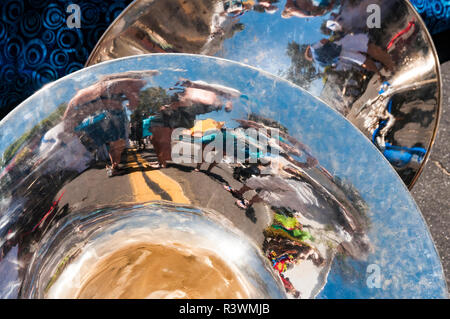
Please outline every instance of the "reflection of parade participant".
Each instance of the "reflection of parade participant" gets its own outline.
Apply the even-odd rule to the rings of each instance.
[[[369,43],[369,39],[367,34],[359,33],[361,34],[349,34],[337,41],[332,41],[324,39],[313,45],[308,47],[305,53],[305,58],[310,61],[314,61],[322,67],[332,67],[339,71],[346,71],[356,66],[359,66],[373,72],[380,74],[376,62],[380,62],[387,70],[392,71],[394,66],[392,59],[386,51],[372,43]]]
[[[106,166],[110,177],[116,173],[121,159],[121,155],[126,145],[126,125],[127,117],[124,110],[123,102],[128,100],[130,109],[136,108],[139,102],[139,92],[146,83],[144,80],[131,78],[120,78],[110,79],[100,81],[89,87],[79,91],[72,99],[69,103],[63,118],[66,132],[81,134],[83,130],[93,140],[97,147],[106,144],[109,148],[108,152],[111,160],[111,167]]]
[[[135,143],[138,149],[145,149],[145,144],[143,141],[144,136],[143,131],[143,124],[144,126],[142,114],[138,111],[134,113],[133,114],[131,120],[130,126],[131,134],[131,138]]]
[[[285,273],[288,269],[288,265],[291,266],[294,262],[294,258],[292,255],[288,254],[284,254],[280,256],[277,256],[275,252],[272,251],[268,257],[271,261],[272,262],[272,266],[278,273],[284,285],[286,290],[288,293],[292,293],[296,298],[300,297],[300,293],[297,291],[288,278],[284,276],[284,271]]]
[[[287,216],[283,213],[276,213],[274,216],[274,221],[272,225],[266,230],[267,233],[278,234],[282,234],[289,238],[293,239],[293,240],[302,242],[306,240],[311,240],[312,236],[308,232],[304,230],[302,226],[296,217],[291,216]]]
[[[333,9],[336,0],[287,0],[285,7],[282,13],[282,17],[287,19],[293,17],[305,18],[310,17],[320,16],[324,15]]]
[[[199,171],[202,164],[208,154],[205,154],[205,148],[212,143],[216,142],[210,151],[218,151],[220,155],[218,159],[216,155],[211,159],[210,164],[207,170],[208,172],[222,160],[225,156],[233,156],[235,161],[233,162],[245,163],[258,162],[267,155],[267,151],[271,152],[270,149],[267,150],[260,145],[263,136],[259,134],[259,140],[257,136],[252,136],[238,130],[231,130],[224,128],[224,122],[217,122],[210,119],[198,121],[195,127],[191,129],[192,135],[198,135],[199,132],[203,131],[200,137],[197,136],[202,146],[202,161],[197,164],[196,170]]]
[[[41,236],[42,232],[60,211],[59,203],[64,193],[61,189],[66,182],[74,178],[88,168],[95,158],[83,144],[77,136],[64,131],[64,123],[60,123],[45,133],[39,144],[33,151],[33,163],[32,170],[17,184],[18,179],[14,179],[16,184],[9,187],[11,205],[2,211],[5,223],[3,226],[14,225],[8,231],[8,240],[4,243],[0,241],[0,261],[3,254],[7,254],[10,248],[14,246],[18,247],[18,256],[25,265],[32,254],[24,247],[28,247],[28,242]],[[24,269],[18,265],[19,278],[23,276]],[[0,232],[3,232],[2,226]]]
[[[206,114],[215,111],[220,111],[223,107],[226,112],[231,112],[233,105],[229,99],[240,95],[240,91],[218,85],[210,84],[200,81],[194,81],[184,80],[181,84],[184,88],[182,93],[175,94],[171,103],[162,107],[159,112],[152,121],[151,132],[152,133],[151,140],[158,158],[159,166],[166,167],[166,161],[171,160],[171,141],[172,133],[175,128],[182,128],[189,129],[194,127],[196,116],[202,114]]]
[[[208,144],[216,140],[217,136],[221,134],[224,141],[225,141],[227,137],[226,130],[221,131],[225,123],[226,122],[218,122],[214,120],[210,119],[205,119],[207,120],[197,121],[194,127],[190,130],[194,140],[200,141],[202,151],[201,156],[202,156],[201,160],[197,165],[195,171],[199,171],[203,162],[204,158],[203,154],[205,149]],[[207,169],[207,172],[210,172],[215,165],[217,165],[216,161],[212,161]],[[225,156],[226,151],[223,155]]]
[[[246,209],[259,202],[265,202],[275,207],[286,207],[298,212],[304,212],[307,205],[319,205],[310,185],[295,179],[297,172],[292,166],[290,162],[282,157],[270,159],[269,163],[260,166],[260,175],[251,177],[247,179],[244,185],[241,189],[237,190],[230,189],[233,195],[239,198],[236,203],[241,209]],[[243,198],[244,194],[250,190],[254,190],[258,193],[248,201]]]
[[[243,129],[253,128],[257,130],[263,130],[268,133],[269,137],[273,137],[271,136],[274,135],[278,136],[278,139],[275,141],[270,140],[270,142],[274,142],[283,153],[280,155],[298,167],[305,168],[310,168],[318,165],[318,161],[312,156],[310,151],[308,147],[299,141],[282,130],[272,127],[267,126],[261,123],[249,120],[235,119],[240,125]],[[290,156],[291,155],[301,157],[303,151],[306,155],[307,163],[301,163]],[[276,134],[273,133],[272,131],[276,131]],[[288,141],[291,145],[287,144]]]

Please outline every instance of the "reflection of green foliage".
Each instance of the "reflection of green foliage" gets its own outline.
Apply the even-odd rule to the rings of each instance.
[[[44,289],[44,292],[47,293],[59,277],[70,262],[71,262],[79,255],[80,251],[78,248],[75,252],[72,252],[65,256],[58,265],[56,269],[56,270]]]
[[[64,269],[70,259],[70,256],[66,256],[58,265],[56,271],[52,277],[51,277],[44,290],[45,293],[47,293],[51,287],[56,281]]]
[[[0,166],[4,166],[16,155],[18,151],[34,137],[36,136],[43,135],[47,131],[60,122],[67,106],[67,103],[63,103],[57,107],[57,109],[46,118],[24,134],[17,140],[7,147],[0,162]]]
[[[289,217],[279,214],[275,214],[274,219],[288,229],[293,229],[297,227],[299,223],[297,219],[294,217]]]
[[[170,101],[170,97],[167,93],[166,90],[160,87],[151,87],[140,92],[140,101],[138,106],[135,112],[138,112],[145,117],[147,117],[158,112],[161,106],[168,104]],[[133,120],[135,115],[132,115],[132,120]]]
[[[264,236],[267,238],[275,238],[280,237],[285,238],[297,243],[307,246],[311,247],[312,246],[305,242],[307,240],[314,242],[315,240],[309,233],[305,232],[301,234],[296,234],[296,236],[293,232],[285,230],[280,227],[276,225],[271,225],[264,230]]]
[[[279,235],[286,236],[290,238],[294,238],[301,242],[308,240],[314,241],[314,239],[309,232],[304,230],[300,229],[301,226],[299,221],[294,217],[286,216],[282,214],[274,213],[274,219],[273,224],[266,230],[269,232],[276,233]]]
[[[289,42],[287,49],[287,54],[291,59],[291,65],[287,72],[287,79],[300,86],[305,89],[309,88],[311,82],[315,80],[321,76],[317,71],[313,61],[306,60],[305,53],[308,46],[309,45],[305,44],[300,45],[295,42]]]

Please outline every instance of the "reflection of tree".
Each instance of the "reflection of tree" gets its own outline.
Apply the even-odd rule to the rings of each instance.
[[[31,129],[25,133],[19,138],[6,148],[4,152],[3,157],[0,161],[0,167],[6,165],[21,149],[26,153],[28,152],[22,148],[24,145],[28,145],[30,141],[34,138],[43,136],[46,132],[61,121],[62,117],[67,106],[67,103],[63,103],[58,106],[56,110],[43,120]],[[21,159],[25,156],[20,156]]]
[[[320,75],[317,71],[313,61],[310,61],[305,58],[305,52],[308,45],[306,44],[299,45],[297,42],[293,41],[288,44],[287,50],[287,54],[291,59],[292,63],[287,72],[287,79],[300,86],[306,89],[308,89],[312,81],[319,79]]]
[[[138,112],[146,117],[159,111],[161,106],[165,105],[170,103],[170,98],[169,94],[167,94],[166,90],[160,87],[151,87],[140,92],[140,99],[139,104],[136,110]],[[132,120],[134,117],[132,115]]]

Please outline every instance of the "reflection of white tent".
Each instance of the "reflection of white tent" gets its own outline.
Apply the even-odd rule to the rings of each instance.
[[[78,172],[82,172],[89,167],[89,163],[93,159],[91,154],[80,141],[78,137],[72,135],[64,132],[64,123],[60,123],[51,129],[43,136],[39,149],[39,159],[45,161],[50,161],[54,164],[46,166],[48,170],[56,171],[58,169],[73,170]]]
[[[19,267],[17,259],[18,251],[18,244],[11,249],[5,257],[0,264],[0,299],[13,299],[17,298],[21,282],[20,281],[18,273],[18,269]]]

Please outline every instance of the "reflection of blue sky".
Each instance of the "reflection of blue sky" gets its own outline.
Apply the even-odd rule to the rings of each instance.
[[[336,112],[307,93],[285,81],[235,63],[213,58],[184,55],[150,55],[141,57],[127,58],[100,64],[76,73],[56,82],[48,90],[42,90],[27,100],[0,124],[0,152],[35,124],[47,116],[63,101],[67,102],[75,94],[76,90],[94,83],[99,75],[134,70],[159,69],[162,74],[149,79],[149,84],[169,88],[181,77],[224,85],[237,89],[249,97],[248,109],[240,102],[236,103],[232,113],[214,112],[204,116],[227,122],[229,128],[236,124],[230,119],[245,117],[250,111],[277,121],[288,127],[290,134],[309,146],[313,154],[327,170],[354,185],[371,208],[372,227],[369,236],[377,249],[366,263],[351,262],[364,271],[366,265],[373,263],[381,267],[384,289],[370,289],[365,285],[366,275],[359,272],[361,278],[354,284],[344,279],[338,267],[334,267],[329,277],[329,282],[319,297],[360,297],[364,298],[379,297],[445,297],[446,291],[439,259],[423,218],[400,178],[378,151],[355,127]],[[172,70],[179,67],[185,70]]]

